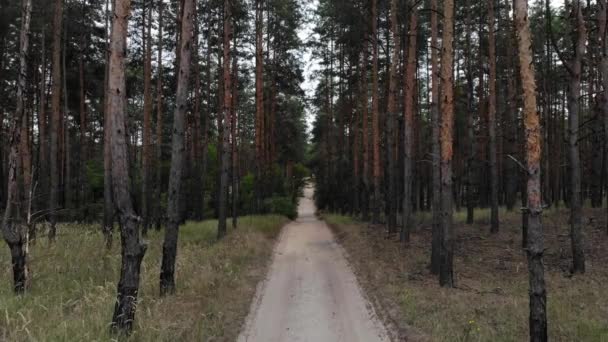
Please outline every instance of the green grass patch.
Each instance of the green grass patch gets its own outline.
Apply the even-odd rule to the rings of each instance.
[[[353,218],[349,216],[347,216],[335,214],[327,213],[329,214],[323,214],[323,218],[328,224],[333,225],[349,225],[357,223],[357,221]]]
[[[238,229],[229,229],[229,235],[219,243],[215,241],[217,221],[189,222],[180,228],[176,277],[178,294],[164,298],[159,297],[158,281],[162,251],[163,232],[151,231],[147,239],[148,249],[142,264],[142,275],[135,330],[129,341],[234,341],[246,316],[257,284],[264,276],[266,266],[272,252],[273,242],[288,219],[278,216],[251,216],[240,218]],[[17,298],[12,291],[12,273],[8,249],[5,245],[0,250],[0,340],[13,341],[83,341],[110,340],[109,327],[116,295],[116,284],[120,269],[120,244],[116,240],[113,251],[107,252],[98,226],[68,224],[60,226],[57,242],[50,246],[44,238],[30,249],[31,286],[26,295]]]

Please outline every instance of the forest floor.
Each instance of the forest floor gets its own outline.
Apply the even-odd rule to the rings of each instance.
[[[245,328],[237,341],[244,342],[291,342],[299,341],[322,342],[374,342],[389,341],[388,332],[375,315],[373,308],[364,296],[353,272],[345,259],[343,250],[336,241],[327,224],[315,216],[316,209],[314,205],[312,187],[308,186],[304,191],[305,197],[300,199],[297,220],[285,226],[274,252],[274,259],[266,281],[261,284]]]
[[[177,295],[160,298],[158,282],[162,249],[163,232],[152,231],[147,238],[148,249],[142,264],[142,275],[135,330],[129,341],[234,341],[248,312],[258,282],[264,278],[275,241],[287,219],[279,216],[242,217],[236,230],[229,229],[229,235],[219,243],[215,242],[217,221],[190,222],[180,228],[176,278]],[[25,296],[17,297],[12,292],[12,274],[8,249],[4,244],[0,251],[0,341],[89,341],[110,339],[109,326],[115,302],[117,280],[120,268],[120,242],[116,239],[113,251],[107,252],[98,226],[67,224],[59,226],[56,244],[49,246],[45,238],[30,248],[31,287]]]
[[[459,212],[454,215],[456,236],[454,261],[456,289],[439,288],[437,277],[429,272],[431,236],[430,215],[418,215],[415,230],[408,246],[404,247],[395,239],[388,239],[382,226],[372,226],[349,217],[327,214],[323,215],[348,253],[348,259],[355,270],[359,281],[366,290],[383,319],[396,327],[402,340],[463,341],[523,341],[528,339],[528,275],[526,256],[521,247],[521,215],[517,212],[508,213],[501,210],[501,232],[494,236],[489,233],[488,210],[477,210],[474,225],[465,225],[465,213]],[[569,271],[571,258],[567,209],[546,210],[543,219],[546,252],[544,261],[548,298],[548,324],[550,341],[608,341],[608,295],[605,290],[608,279],[608,236],[605,229],[605,209],[585,209],[585,223],[587,274],[572,276]]]

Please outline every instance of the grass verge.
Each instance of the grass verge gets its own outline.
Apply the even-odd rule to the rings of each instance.
[[[150,232],[148,239],[148,250],[142,264],[142,275],[135,330],[129,341],[234,341],[247,314],[258,283],[264,276],[272,251],[274,241],[287,219],[279,216],[253,216],[240,218],[238,227],[219,243],[215,242],[217,221],[189,222],[180,228],[176,277],[177,295],[159,299],[158,281],[162,251],[163,232]],[[0,340],[13,341],[89,341],[110,340],[109,327],[116,295],[116,284],[120,269],[119,243],[115,243],[115,249],[107,253],[98,226],[71,225],[60,226],[56,244],[49,246],[46,240],[42,240],[30,250],[31,287],[24,297],[16,297],[12,292],[12,274],[8,249],[4,243],[0,251]]]
[[[348,217],[328,214],[324,217],[345,249],[362,285],[373,298],[380,299],[381,309],[397,327],[401,339],[443,341],[525,341],[528,335],[528,278],[526,257],[521,248],[520,214],[501,212],[501,233],[490,236],[488,215],[481,210],[474,225],[466,225],[462,213],[455,213],[455,272],[457,289],[444,289],[439,287],[437,278],[429,272],[431,230],[429,218],[420,216],[410,243],[406,248],[394,240],[387,240],[385,232],[381,227],[369,225]],[[585,228],[586,240],[587,274],[572,277],[569,272],[570,258],[570,242],[568,234],[567,210],[554,210],[546,212],[543,222],[547,249],[545,256],[548,310],[549,338],[554,341],[608,341],[608,296],[604,289],[608,279],[608,253],[605,248],[608,238],[604,229],[604,210],[586,210],[587,224]],[[423,338],[410,338],[421,334]]]

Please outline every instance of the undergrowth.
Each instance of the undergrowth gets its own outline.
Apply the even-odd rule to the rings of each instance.
[[[147,239],[148,249],[142,264],[142,275],[135,329],[130,341],[234,341],[246,316],[258,282],[263,278],[274,240],[287,220],[279,216],[251,216],[240,218],[238,229],[230,229],[229,235],[220,242],[215,242],[217,221],[189,222],[180,228],[176,277],[177,295],[160,298],[158,282],[162,248],[163,232],[151,231]],[[109,326],[115,302],[117,280],[120,270],[120,242],[115,242],[113,251],[107,252],[98,226],[69,224],[60,226],[56,244],[50,245],[42,238],[30,250],[31,285],[25,296],[15,296],[12,291],[12,274],[8,249],[4,244],[0,251],[0,340],[13,341],[85,341],[110,340]]]
[[[437,277],[429,272],[431,237],[430,214],[418,215],[410,243],[406,247],[393,238],[388,240],[384,227],[371,225],[349,217],[328,214],[324,216],[344,246],[361,283],[374,298],[381,299],[378,303],[399,326],[400,334],[410,340],[412,334],[426,336],[421,340],[442,341],[522,341],[528,339],[528,279],[526,255],[521,248],[521,214],[516,211],[509,213],[501,209],[501,232],[497,235],[489,234],[489,216],[486,210],[477,210],[474,225],[465,224],[466,212],[455,212],[455,250],[454,269],[456,280],[456,289],[439,288]],[[587,274],[571,276],[569,270],[571,259],[567,209],[552,209],[545,212],[543,220],[546,252],[545,257],[549,338],[554,341],[608,341],[608,295],[605,291],[605,285],[608,281],[608,253],[605,247],[608,241],[604,226],[605,210],[585,209]]]

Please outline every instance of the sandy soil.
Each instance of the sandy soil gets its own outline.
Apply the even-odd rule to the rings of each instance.
[[[315,207],[312,199],[314,191],[311,187],[307,187],[298,207],[299,218],[285,227],[274,252],[274,259],[267,279],[259,287],[243,332],[237,341],[244,342],[258,341],[263,342],[295,341],[334,342],[362,342],[389,341],[386,329],[377,318],[370,303],[364,299],[354,274],[347,263],[342,249],[336,242],[327,225],[315,217]]]

